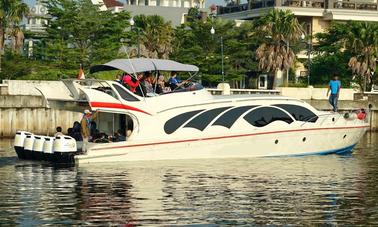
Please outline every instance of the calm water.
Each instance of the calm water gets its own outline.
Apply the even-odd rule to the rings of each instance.
[[[0,225],[44,226],[78,225],[83,226],[122,226],[145,225],[152,226],[189,225],[196,226],[203,225],[317,225],[321,224],[338,225],[378,225],[378,149],[376,145],[378,141],[378,134],[367,134],[355,149],[353,154],[344,156],[336,155],[287,158],[273,158],[238,160],[212,160],[122,163],[97,166],[93,165],[68,168],[59,168],[36,162],[18,160],[12,148],[12,140],[0,140]]]

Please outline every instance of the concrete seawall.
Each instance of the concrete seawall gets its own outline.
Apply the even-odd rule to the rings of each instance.
[[[32,132],[36,134],[49,135],[54,135],[57,126],[61,126],[63,128],[63,132],[66,132],[69,127],[72,127],[73,122],[81,119],[82,114],[77,112],[45,108],[44,101],[41,96],[6,95],[0,95],[0,137],[13,137],[18,129]]]

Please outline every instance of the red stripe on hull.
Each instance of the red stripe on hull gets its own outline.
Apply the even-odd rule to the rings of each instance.
[[[253,136],[271,134],[283,133],[298,132],[304,131],[331,130],[349,129],[360,128],[369,128],[369,126],[356,126],[352,127],[347,127],[327,128],[322,128],[304,129],[300,129],[288,130],[278,131],[264,132],[247,134],[233,135],[229,136],[211,137],[195,139],[180,140],[174,141],[168,141],[152,143],[138,144],[119,146],[113,147],[99,148],[95,148],[91,150],[95,150],[116,149],[131,147],[149,146],[154,145],[159,145],[176,143],[191,142],[207,140],[227,139],[230,138],[242,137]]]
[[[151,114],[140,109],[134,107],[119,103],[115,103],[99,102],[92,102],[89,104],[93,107],[100,108],[108,108],[119,109],[130,110],[140,112],[148,115],[152,115]]]

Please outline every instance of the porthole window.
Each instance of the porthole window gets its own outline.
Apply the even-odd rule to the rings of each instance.
[[[303,137],[302,141],[305,142],[306,141],[306,137]]]
[[[317,118],[318,119],[317,115],[313,113],[313,112],[306,108],[301,106],[290,104],[277,104],[273,106],[276,106],[286,111],[292,115],[295,120],[300,121],[316,122]]]
[[[278,144],[279,141],[277,140],[275,140],[275,144]]]
[[[289,124],[293,122],[292,118],[280,109],[271,107],[262,107],[254,110],[253,110],[246,115],[244,117],[245,120],[252,125],[256,127],[263,127],[275,121],[283,121]]]

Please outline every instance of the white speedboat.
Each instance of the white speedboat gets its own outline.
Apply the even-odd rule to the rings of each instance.
[[[365,119],[360,119],[353,115],[344,115],[337,113],[319,111],[303,101],[288,97],[267,95],[227,96],[213,96],[199,85],[194,83],[189,86],[166,94],[142,97],[133,93],[116,81],[88,81],[68,81],[64,81],[67,86],[66,96],[62,95],[57,98],[57,92],[39,89],[49,104],[62,101],[66,102],[79,103],[77,111],[82,111],[85,102],[93,111],[97,111],[97,130],[111,136],[119,130],[127,136],[126,141],[97,143],[89,142],[85,152],[81,150],[79,146],[71,146],[63,160],[79,163],[180,159],[241,158],[340,153],[351,151],[369,127]],[[130,74],[148,71],[176,71],[195,72],[199,70],[196,66],[186,65],[168,60],[146,59],[118,59],[105,64],[92,67],[92,73],[103,70],[121,70]],[[61,147],[65,146],[59,142],[59,157],[51,160],[61,159],[65,154]],[[23,150],[20,144],[16,150]],[[66,137],[66,141],[73,141]]]

